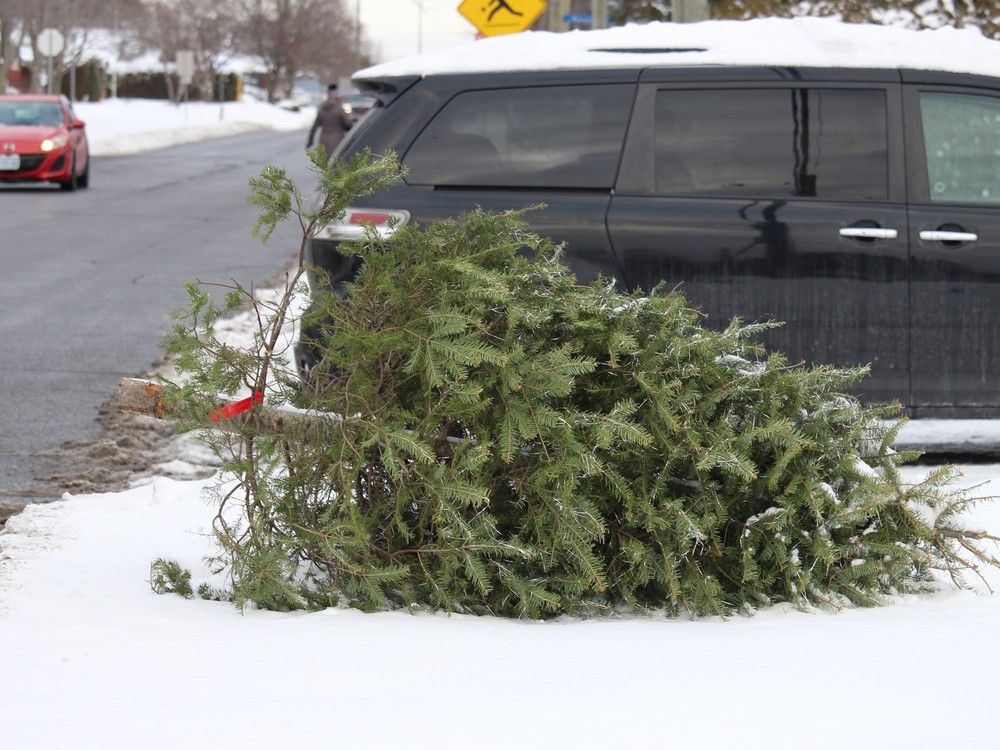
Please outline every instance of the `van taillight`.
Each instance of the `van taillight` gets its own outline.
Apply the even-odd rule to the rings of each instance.
[[[382,213],[362,212],[353,212],[350,216],[350,223],[355,224],[370,223],[377,226],[388,223],[391,213]]]
[[[373,228],[381,238],[389,238],[400,227],[406,224],[410,218],[409,212],[404,210],[377,210],[357,208],[348,208],[341,219],[331,223],[319,230],[315,236],[320,239],[338,240],[345,241],[360,239],[364,237],[369,226]]]

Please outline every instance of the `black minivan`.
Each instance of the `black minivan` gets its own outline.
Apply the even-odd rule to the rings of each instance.
[[[500,210],[542,203],[548,207],[528,217],[535,230],[565,244],[567,261],[581,280],[612,277],[624,288],[678,287],[719,328],[733,318],[785,321],[765,337],[766,344],[798,361],[844,365],[870,363],[871,375],[856,391],[866,401],[900,400],[916,416],[1000,417],[1000,78],[913,70],[706,66],[460,74],[354,79],[381,103],[348,135],[339,153],[395,150],[409,170],[404,183],[364,200],[310,243],[309,260],[336,285],[354,274],[353,260],[338,253],[338,242],[358,237],[363,221],[387,227],[391,219],[429,223],[474,209]],[[300,369],[311,364],[309,347],[298,348]]]

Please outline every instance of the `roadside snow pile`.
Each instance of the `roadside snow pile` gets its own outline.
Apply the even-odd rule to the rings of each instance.
[[[894,446],[899,450],[914,449],[924,452],[957,452],[967,455],[986,453],[995,453],[1000,445],[1000,419],[916,419],[907,423],[903,428]]]
[[[665,743],[679,747],[703,743],[709,726],[713,746],[787,748],[844,746],[842,733],[822,731],[832,706],[877,707],[851,713],[850,744],[854,747],[993,747],[1000,726],[994,699],[1000,687],[1000,651],[993,635],[1000,630],[1000,598],[955,591],[902,599],[884,609],[804,613],[772,606],[751,618],[670,620],[657,617],[537,622],[396,612],[368,615],[338,608],[310,614],[249,611],[242,617],[231,605],[150,593],[149,562],[162,553],[176,558],[199,579],[215,582],[202,559],[214,551],[209,534],[214,505],[201,493],[209,482],[157,481],[119,494],[84,496],[29,507],[0,533],[0,641],[4,655],[0,697],[4,748],[119,748],[141,743],[148,750],[180,747],[257,748],[279,740],[290,748],[329,740],[348,748],[638,747]],[[993,480],[981,493],[1000,492],[1000,466],[969,467],[966,483]],[[972,523],[998,528],[1000,512],[985,505]],[[988,571],[994,586],[1000,585],[998,571]]]
[[[85,121],[91,153],[96,156],[126,155],[211,138],[238,134],[254,130],[267,129],[282,131],[304,130],[309,128],[315,116],[315,108],[306,108],[298,112],[290,112],[262,102],[230,102],[223,105],[223,118],[220,120],[220,105],[216,103],[194,102],[177,106],[165,101],[132,99],[113,99],[95,103],[79,102],[74,105],[77,116]]]
[[[494,37],[426,55],[410,57],[364,69],[354,74],[356,80],[399,75],[579,68],[640,68],[664,66],[729,65],[871,68],[909,68],[1000,75],[1000,44],[983,36],[978,30],[949,28],[917,31],[896,27],[844,23],[830,18],[771,19],[740,21],[711,21],[694,24],[654,23],[628,25],[605,30],[561,33],[532,32]]]

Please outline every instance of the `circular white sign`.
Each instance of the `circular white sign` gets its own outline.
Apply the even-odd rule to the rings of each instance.
[[[64,47],[64,37],[57,29],[51,28],[47,28],[39,33],[37,40],[37,46],[40,52],[47,57],[54,57],[60,54]]]

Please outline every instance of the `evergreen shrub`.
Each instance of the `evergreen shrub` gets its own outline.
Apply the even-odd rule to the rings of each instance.
[[[167,73],[152,71],[127,73],[119,75],[117,81],[117,97],[122,98],[157,99],[169,99],[171,88],[167,80]],[[188,88],[188,98],[192,101],[218,101],[217,79],[213,77],[209,85],[201,86],[197,83],[192,83]],[[238,75],[230,73],[224,75],[223,94],[225,101],[235,101],[238,88]],[[173,78],[173,88],[176,96],[180,96],[181,86],[176,76],[170,73]],[[64,82],[64,87],[69,85]]]
[[[193,308],[169,345],[191,380],[173,391],[174,409],[187,408],[190,427],[205,425],[217,393],[266,385],[266,403],[276,407],[293,399],[299,409],[276,427],[256,410],[229,433],[211,432],[209,439],[238,479],[222,500],[216,527],[235,602],[279,609],[320,607],[339,602],[369,610],[405,606],[529,618],[620,609],[719,614],[776,602],[873,605],[889,594],[924,589],[935,567],[954,574],[991,558],[950,522],[971,500],[945,491],[952,472],[941,469],[922,485],[905,486],[896,468],[909,457],[889,448],[902,422],[885,420],[895,410],[866,408],[842,392],[864,371],[795,365],[753,341],[761,326],[732,322],[724,331],[711,330],[679,293],[626,294],[607,281],[580,285],[562,262],[559,249],[526,229],[521,213],[475,213],[426,227],[405,226],[389,240],[372,233],[351,248],[364,262],[345,295],[317,289],[305,324],[324,356],[305,387],[296,387],[265,315],[255,352],[235,352],[211,335],[217,311],[208,296],[192,287]],[[301,217],[307,235],[350,202],[362,184],[383,185],[393,178],[387,159],[327,166],[314,151],[325,197],[321,207],[305,212],[302,198],[278,169],[251,185],[266,232],[287,214]],[[959,548],[972,549],[970,564],[958,555]],[[270,312],[285,318],[285,299]]]
[[[76,67],[76,100],[95,102],[104,99],[104,82],[106,73],[100,61],[92,59]],[[65,96],[70,97],[72,93],[70,89],[71,80],[69,70],[62,74],[61,91]]]

